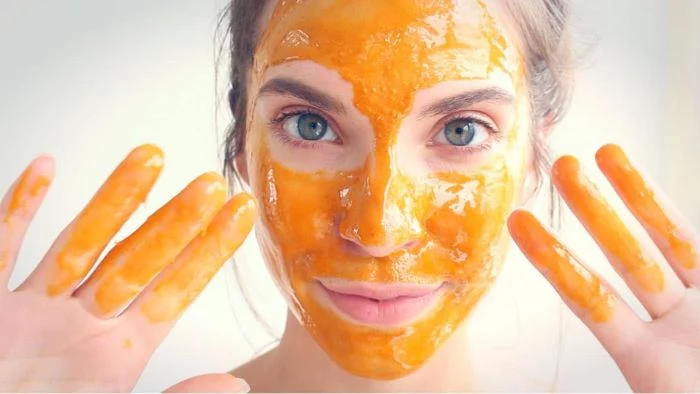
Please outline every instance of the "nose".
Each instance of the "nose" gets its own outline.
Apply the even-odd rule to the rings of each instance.
[[[411,248],[418,245],[424,233],[423,229],[420,199],[414,182],[398,172],[389,159],[377,159],[365,165],[361,175],[345,193],[342,200],[346,210],[339,224],[340,237],[351,243],[351,247],[363,254],[375,257],[385,257],[399,250]]]

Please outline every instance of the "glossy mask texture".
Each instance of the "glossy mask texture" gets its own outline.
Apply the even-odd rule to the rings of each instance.
[[[503,142],[484,155],[488,158],[456,168],[425,171],[419,175],[404,168],[402,162],[423,160],[419,157],[406,158],[398,142],[401,124],[412,110],[417,92],[448,80],[487,80],[494,74],[505,76],[520,90],[521,70],[517,51],[510,46],[487,5],[477,1],[453,1],[299,0],[279,2],[256,51],[251,100],[264,82],[266,71],[278,64],[307,59],[334,71],[352,86],[354,107],[368,118],[373,130],[372,147],[362,163],[350,169],[336,170],[329,167],[307,171],[280,158],[269,148],[274,138],[268,122],[256,113],[254,101],[250,104],[247,150],[251,186],[260,203],[262,225],[258,229],[258,238],[269,267],[288,299],[293,311],[331,358],[349,372],[369,378],[394,379],[411,372],[425,363],[461,323],[494,280],[503,257],[507,240],[505,220],[516,202],[526,156],[528,136],[520,120],[511,129],[501,130]],[[317,294],[319,277],[382,283],[447,283],[443,297],[423,317],[402,327],[379,328],[352,322],[329,308]],[[391,253],[370,253],[359,251],[357,245],[367,248],[396,245]],[[516,97],[527,96],[516,89]]]
[[[651,255],[645,251],[641,244],[635,238],[596,187],[583,172],[577,158],[566,156],[556,162],[552,170],[552,178],[562,196],[573,211],[611,261],[618,261],[624,268],[626,274],[633,278],[642,289],[651,293],[661,293],[665,287],[663,271]]]
[[[164,162],[164,155],[159,147],[152,145],[143,145],[133,150],[114,171],[73,224],[72,228],[56,249],[60,250],[54,258],[56,262],[47,290],[49,295],[56,296],[72,291],[92,268],[93,264],[115,234],[142,203],[160,175]]]
[[[620,147],[616,145],[607,145],[598,152],[596,159],[599,166],[627,206],[635,215],[645,227],[656,243],[664,246],[663,250],[669,260],[678,261],[683,268],[694,269],[700,260],[700,254],[693,245],[693,234],[688,234],[687,226],[683,226],[676,223],[679,215],[668,211],[655,191],[635,168]]]
[[[615,297],[606,287],[600,277],[586,269],[576,256],[549,231],[530,213],[526,211],[517,211],[511,216],[509,224],[513,236],[523,252],[555,284],[561,294],[569,299],[585,314],[589,315],[594,322],[605,322],[610,320],[614,314],[615,302]]]

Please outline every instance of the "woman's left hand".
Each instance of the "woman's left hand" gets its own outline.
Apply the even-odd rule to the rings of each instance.
[[[511,234],[522,251],[553,285],[569,307],[591,330],[616,362],[633,390],[647,392],[681,392],[700,391],[700,291],[700,237],[663,198],[633,167],[621,149],[613,144],[600,149],[596,156],[598,165],[629,209],[644,227],[665,259],[655,258],[653,253],[634,237],[594,186],[586,177],[578,161],[570,156],[561,157],[553,166],[552,179],[563,198],[603,251],[612,265],[651,316],[650,322],[643,321],[601,277],[588,268],[530,213],[520,210],[513,213],[508,223]]]

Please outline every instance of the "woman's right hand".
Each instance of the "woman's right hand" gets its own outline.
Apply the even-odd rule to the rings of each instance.
[[[156,146],[146,145],[132,151],[108,179],[84,209],[60,235],[32,274],[14,291],[8,291],[7,283],[27,229],[48,190],[54,171],[52,158],[40,157],[33,161],[6,194],[0,206],[0,392],[54,392],[97,391],[126,392],[132,390],[151,356],[181,314],[242,243],[255,221],[256,209],[252,197],[241,193],[226,203],[227,185],[221,176],[211,173],[200,176],[152,216],[134,233],[111,249],[98,265],[97,260],[124,223],[143,202],[160,174],[163,164],[162,152]],[[211,374],[190,379],[170,388],[175,391],[231,391],[246,390],[242,383],[228,374]]]

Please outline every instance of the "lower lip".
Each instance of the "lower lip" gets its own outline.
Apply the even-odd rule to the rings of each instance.
[[[353,320],[362,324],[375,326],[392,327],[405,325],[416,320],[434,305],[440,294],[442,287],[424,295],[415,297],[402,297],[386,300],[376,300],[361,296],[341,294],[320,286],[321,290],[326,293],[332,303],[339,311]]]

